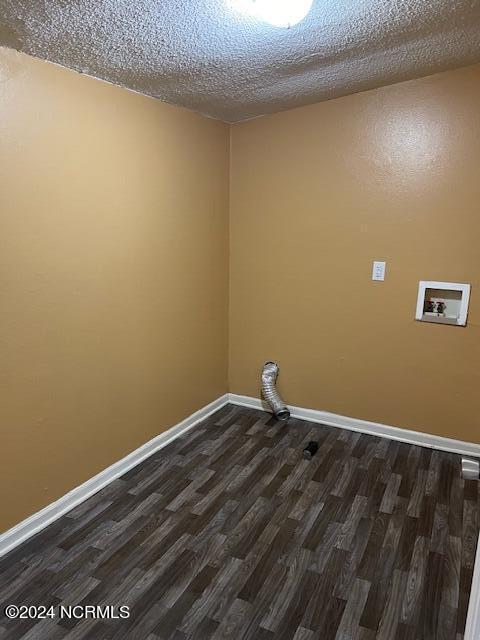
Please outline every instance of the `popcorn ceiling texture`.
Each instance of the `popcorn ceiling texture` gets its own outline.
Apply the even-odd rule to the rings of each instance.
[[[244,15],[235,9],[235,0],[53,0],[0,0],[0,44],[4,45],[221,120],[233,122],[477,62],[480,58],[480,0],[316,0],[306,20],[289,29],[275,28]]]

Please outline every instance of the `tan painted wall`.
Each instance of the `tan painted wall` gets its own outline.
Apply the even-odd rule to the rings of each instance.
[[[230,390],[258,397],[259,370],[266,359],[277,359],[281,366],[280,389],[290,403],[480,443],[480,70],[479,65],[238,124],[231,128],[231,224]],[[472,294],[468,327],[463,328],[414,322],[418,280],[431,279],[472,283]],[[373,259],[387,260],[387,278],[383,284],[370,281]]]
[[[228,164],[228,126],[4,49],[0,51],[0,531],[7,528],[71,489],[227,390]]]
[[[231,126],[230,160],[227,126],[5,49],[0,49],[0,428],[2,461],[0,475],[0,531],[31,514],[227,390],[228,302],[228,185],[230,161],[230,391],[258,396],[259,369],[267,358],[281,363],[280,389],[290,403],[479,442],[480,270],[480,180],[480,65]],[[454,280],[473,284],[468,328],[419,324],[413,320],[418,279]],[[387,281],[375,284],[370,280],[372,259],[387,259]]]

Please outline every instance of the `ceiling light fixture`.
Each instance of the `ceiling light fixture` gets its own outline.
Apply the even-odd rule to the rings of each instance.
[[[312,6],[313,0],[236,0],[235,3],[239,10],[250,15],[258,20],[269,24],[276,27],[290,27],[299,23],[307,16]]]

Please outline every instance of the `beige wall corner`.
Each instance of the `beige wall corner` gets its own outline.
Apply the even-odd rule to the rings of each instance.
[[[169,427],[227,391],[228,156],[229,126],[5,49],[0,49],[0,363],[0,431],[2,455],[0,491],[0,531],[5,529],[54,500]]]
[[[231,127],[231,164],[230,391],[259,396],[259,370],[266,359],[275,359],[281,366],[279,388],[288,403],[480,443],[480,253],[479,249],[480,155],[480,64],[239,124]],[[472,290],[468,327],[464,328],[414,322],[418,280],[470,282]],[[372,260],[387,260],[387,276],[384,283],[371,282]]]
[[[479,260],[480,65],[474,66],[243,123],[232,127],[5,49],[0,49],[0,362],[0,427],[2,455],[0,532],[25,518],[228,390],[258,397],[260,368],[266,359],[276,359],[281,365],[280,389],[288,403],[474,442],[479,442],[480,277]],[[414,322],[418,280],[459,281],[473,285],[468,326],[463,328]],[[385,283],[371,282],[371,266],[374,259],[388,261]]]

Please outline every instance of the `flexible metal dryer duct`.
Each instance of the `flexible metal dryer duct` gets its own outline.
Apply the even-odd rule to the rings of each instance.
[[[279,368],[277,364],[273,362],[266,362],[263,368],[262,375],[262,393],[264,398],[271,408],[275,417],[281,420],[288,420],[290,416],[290,412],[278,393],[275,384],[279,372]]]

